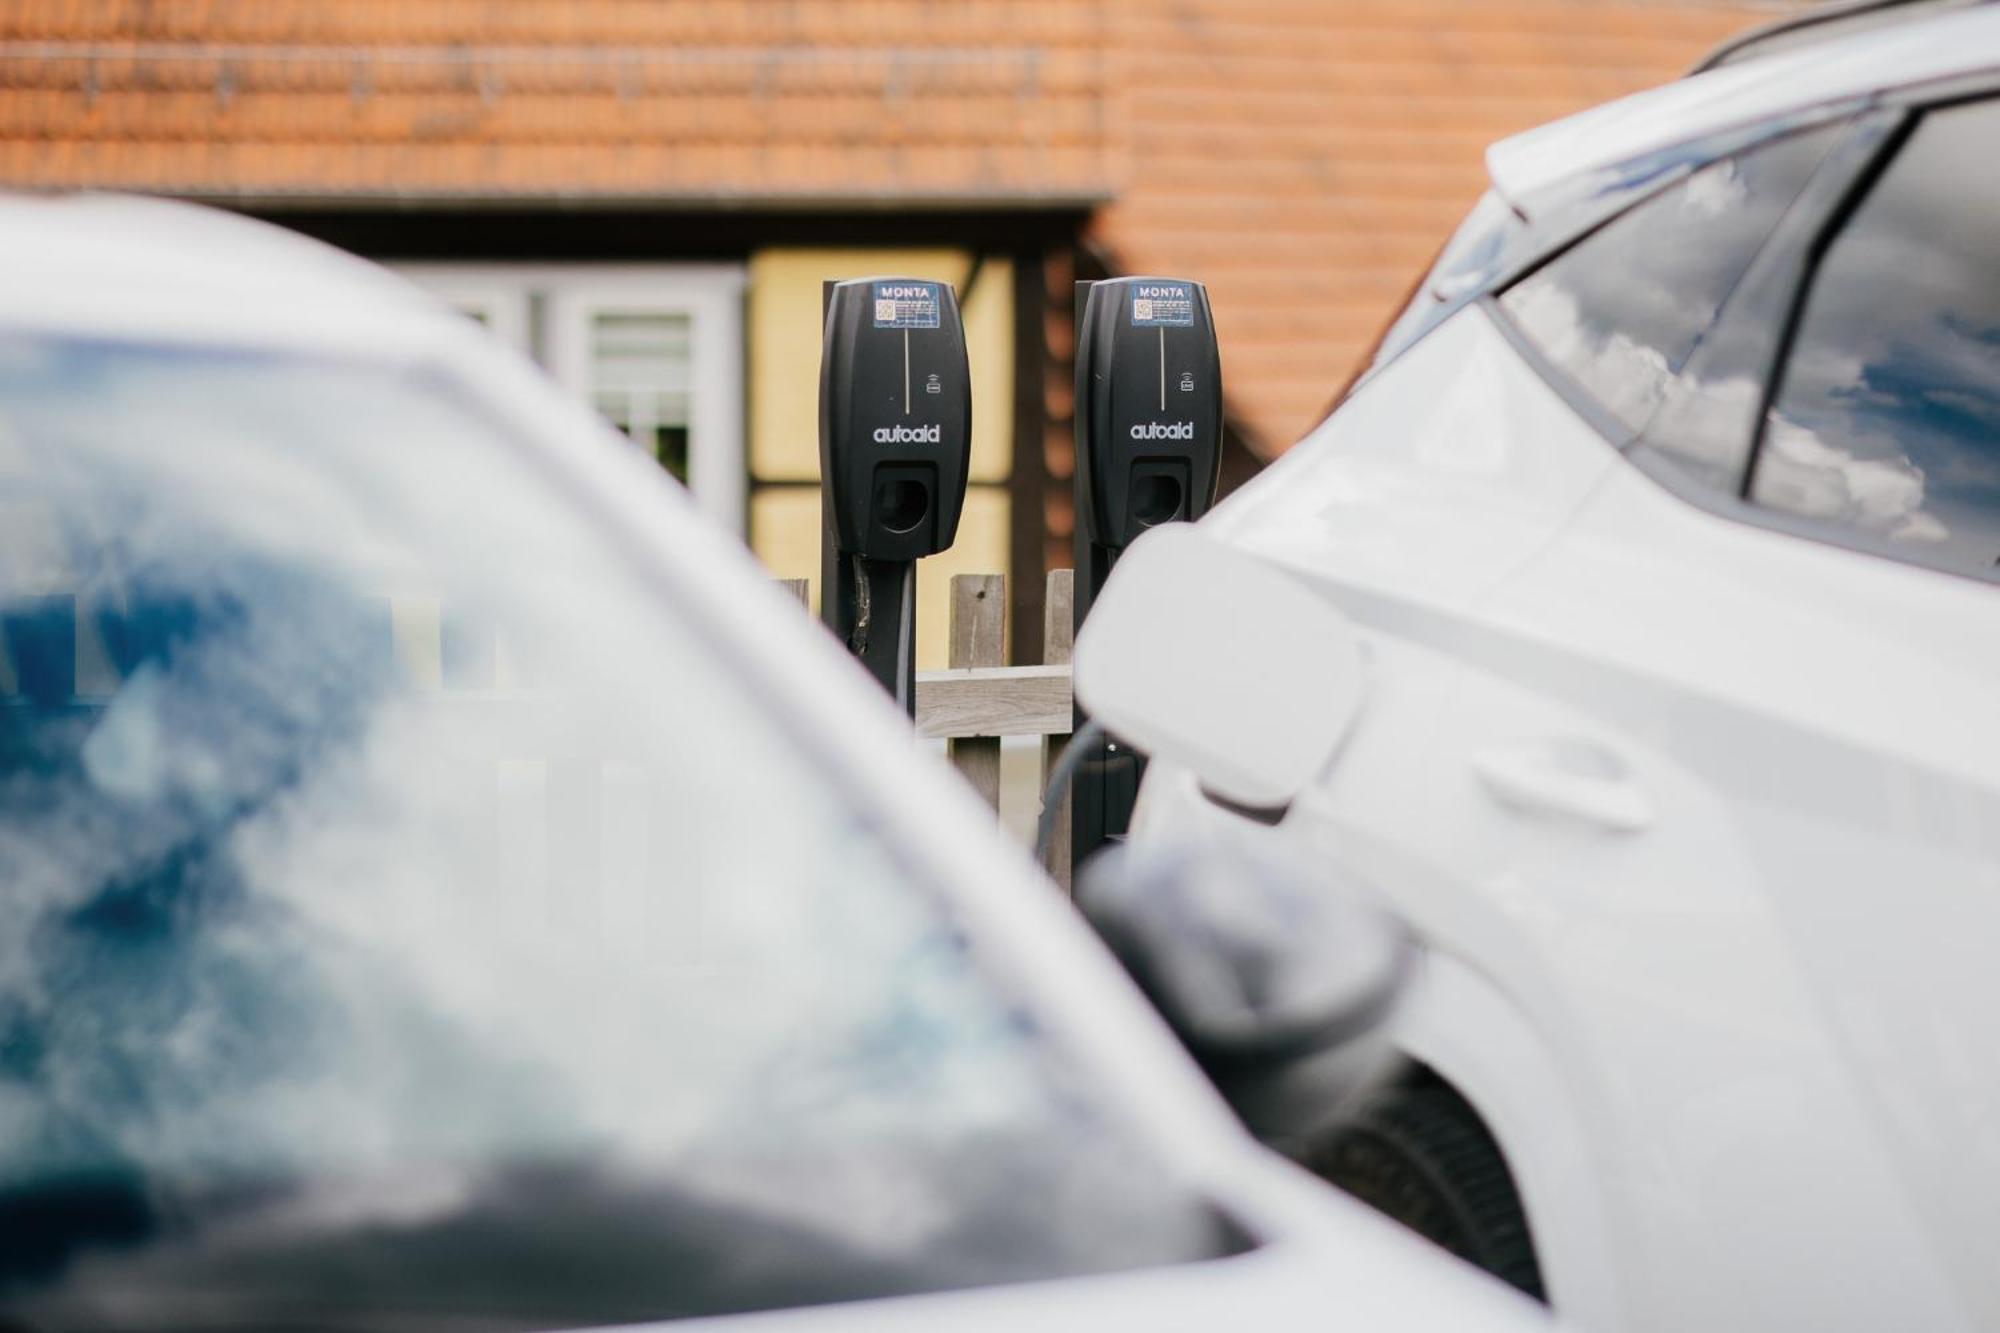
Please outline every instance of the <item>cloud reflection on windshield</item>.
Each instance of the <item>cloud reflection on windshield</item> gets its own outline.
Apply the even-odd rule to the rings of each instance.
[[[660,1225],[730,1215],[739,1249],[877,1255],[892,1290],[1110,1268],[1216,1252],[1217,1221],[1105,1113],[1031,1019],[982,974],[969,941],[832,786],[743,694],[708,648],[638,587],[575,517],[499,464],[486,430],[429,391],[361,370],[82,349],[0,387],[0,433],[31,458],[43,559],[0,563],[0,635],[14,688],[0,714],[0,1234],[33,1231],[43,1248],[0,1277],[48,1276],[115,1239],[71,1278],[297,1264],[343,1230],[437,1228],[464,1239],[534,1163],[564,1163],[563,1200],[609,1171],[625,1194],[659,1191]],[[488,625],[514,668],[470,685],[416,671],[397,636],[450,621]],[[111,1200],[102,1229],[63,1249],[39,1203],[65,1180]],[[95,637],[111,661],[104,694],[85,692],[73,645]],[[749,1308],[775,1291],[723,1286],[702,1308]],[[442,610],[429,619],[397,610],[414,598]]]

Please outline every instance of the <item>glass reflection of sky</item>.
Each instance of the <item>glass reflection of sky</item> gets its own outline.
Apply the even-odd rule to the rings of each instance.
[[[1846,117],[1856,106],[1855,102],[1819,106],[1788,116],[1714,132],[1570,175],[1514,199],[1494,189],[1484,194],[1451,237],[1414,296],[1383,335],[1370,366],[1371,372],[1388,364],[1432,328],[1532,264],[1679,177],[1799,129]]]
[[[0,1324],[13,1286],[53,1280],[200,1284],[203,1262],[286,1274],[297,1257],[381,1227],[474,1237],[523,1167],[575,1169],[565,1206],[587,1211],[602,1180],[645,1205],[619,1224],[669,1259],[730,1238],[775,1247],[775,1266],[864,1251],[874,1269],[812,1270],[796,1291],[864,1294],[1113,1268],[1213,1252],[1214,1220],[1135,1140],[977,958],[977,944],[705,639],[442,385],[370,367],[103,346],[0,344]],[[647,1293],[626,1315],[751,1307],[782,1291],[693,1260],[665,1302]],[[540,1245],[534,1208],[496,1220]]]
[[[1991,572],[2000,553],[2000,257],[1992,219],[2000,216],[2000,181],[1992,170],[1992,144],[2000,140],[2000,110],[1985,103],[1928,115],[1830,248],[1815,278],[1760,454],[1752,496],[1763,504],[1853,528],[1868,535],[1922,545],[1932,557],[1974,572]]]
[[[1768,235],[1830,147],[1837,130],[1828,129],[1788,137],[1738,158],[1724,158],[1610,223],[1516,285],[1502,297],[1502,306],[1546,352],[1634,433],[1642,429]]]

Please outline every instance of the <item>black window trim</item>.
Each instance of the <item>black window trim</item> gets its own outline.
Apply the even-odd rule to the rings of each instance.
[[[1880,113],[1856,115],[1850,134],[1881,133],[1881,115],[1895,120],[1834,204],[1805,218],[1789,219],[1765,244],[1805,247],[1805,259],[1792,292],[1786,320],[1773,349],[1736,492],[1723,491],[1688,474],[1668,455],[1645,445],[1644,430],[1633,432],[1533,343],[1505,311],[1497,298],[1532,267],[1492,286],[1477,300],[1487,319],[1560,398],[1643,475],[1680,500],[1717,517],[1824,545],[1981,583],[2000,584],[2000,564],[1988,570],[1972,570],[1915,547],[1898,544],[1835,523],[1757,505],[1749,499],[1770,406],[1775,399],[1820,261],[1926,114],[1981,101],[2000,102],[2000,76],[1990,72],[1884,93],[1877,101]],[[1554,259],[1561,251],[1553,250],[1537,259],[1536,266]],[[1598,229],[1594,227],[1568,243],[1574,245]],[[1749,151],[1766,140],[1759,140],[1739,151]]]
[[[1749,502],[1766,436],[1770,413],[1782,389],[1806,307],[1827,253],[1902,150],[1925,113],[1921,110],[1901,112],[1898,121],[1854,176],[1833,206],[1823,215],[1802,250],[1802,265],[1795,279],[1764,378],[1758,409],[1753,417],[1748,448],[1738,486],[1738,497]]]
[[[1765,239],[1710,327],[1703,331],[1681,373],[1685,374],[1700,358],[1702,344],[1735,320],[1765,318],[1765,312],[1744,305],[1760,284],[1768,282],[1778,287],[1773,299],[1782,307],[1776,336],[1753,369],[1760,386],[1757,408],[1737,443],[1735,492],[1748,499],[1748,478],[1754,473],[1756,449],[1761,445],[1764,415],[1770,408],[1773,381],[1784,361],[1801,292],[1817,261],[1813,250],[1833,225],[1846,216],[1854,190],[1862,189],[1906,131],[1909,116],[1902,109],[1880,107],[1854,117]],[[1624,448],[1632,455],[1657,455],[1667,464],[1675,464],[1673,451],[1656,444],[1654,433],[1663,423],[1656,414]],[[1689,484],[1714,491],[1714,484],[1689,475]]]

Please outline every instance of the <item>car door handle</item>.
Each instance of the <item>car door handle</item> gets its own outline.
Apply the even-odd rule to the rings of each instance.
[[[1479,751],[1471,759],[1473,770],[1487,790],[1502,803],[1521,812],[1568,818],[1611,831],[1631,833],[1651,827],[1655,817],[1653,804],[1617,751],[1594,741],[1564,738],[1498,745]]]

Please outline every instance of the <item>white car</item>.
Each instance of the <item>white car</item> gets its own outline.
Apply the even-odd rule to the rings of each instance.
[[[1072,911],[839,649],[615,433],[466,321],[376,268],[262,224],[178,204],[93,199],[0,201],[0,1317],[0,1326],[39,1330],[560,1328],[708,1316],[733,1329],[1540,1328],[1546,1313],[1256,1146]]]
[[[1258,577],[1232,567],[1199,593],[1179,534],[1136,544],[1105,593],[1119,620],[1079,642],[1079,694],[1097,716],[1155,757],[1135,818],[1135,843],[1204,826],[1311,848],[1322,864],[1376,882],[1433,949],[1400,1036],[1415,1068],[1315,1155],[1315,1167],[1596,1330],[2000,1328],[2000,522],[2000,10],[1980,7],[1721,67],[1494,145],[1491,185],[1361,379],[1321,426],[1193,530],[1205,544],[1304,582],[1339,619],[1304,630],[1247,623]],[[1229,647],[1175,645],[1169,620]]]

